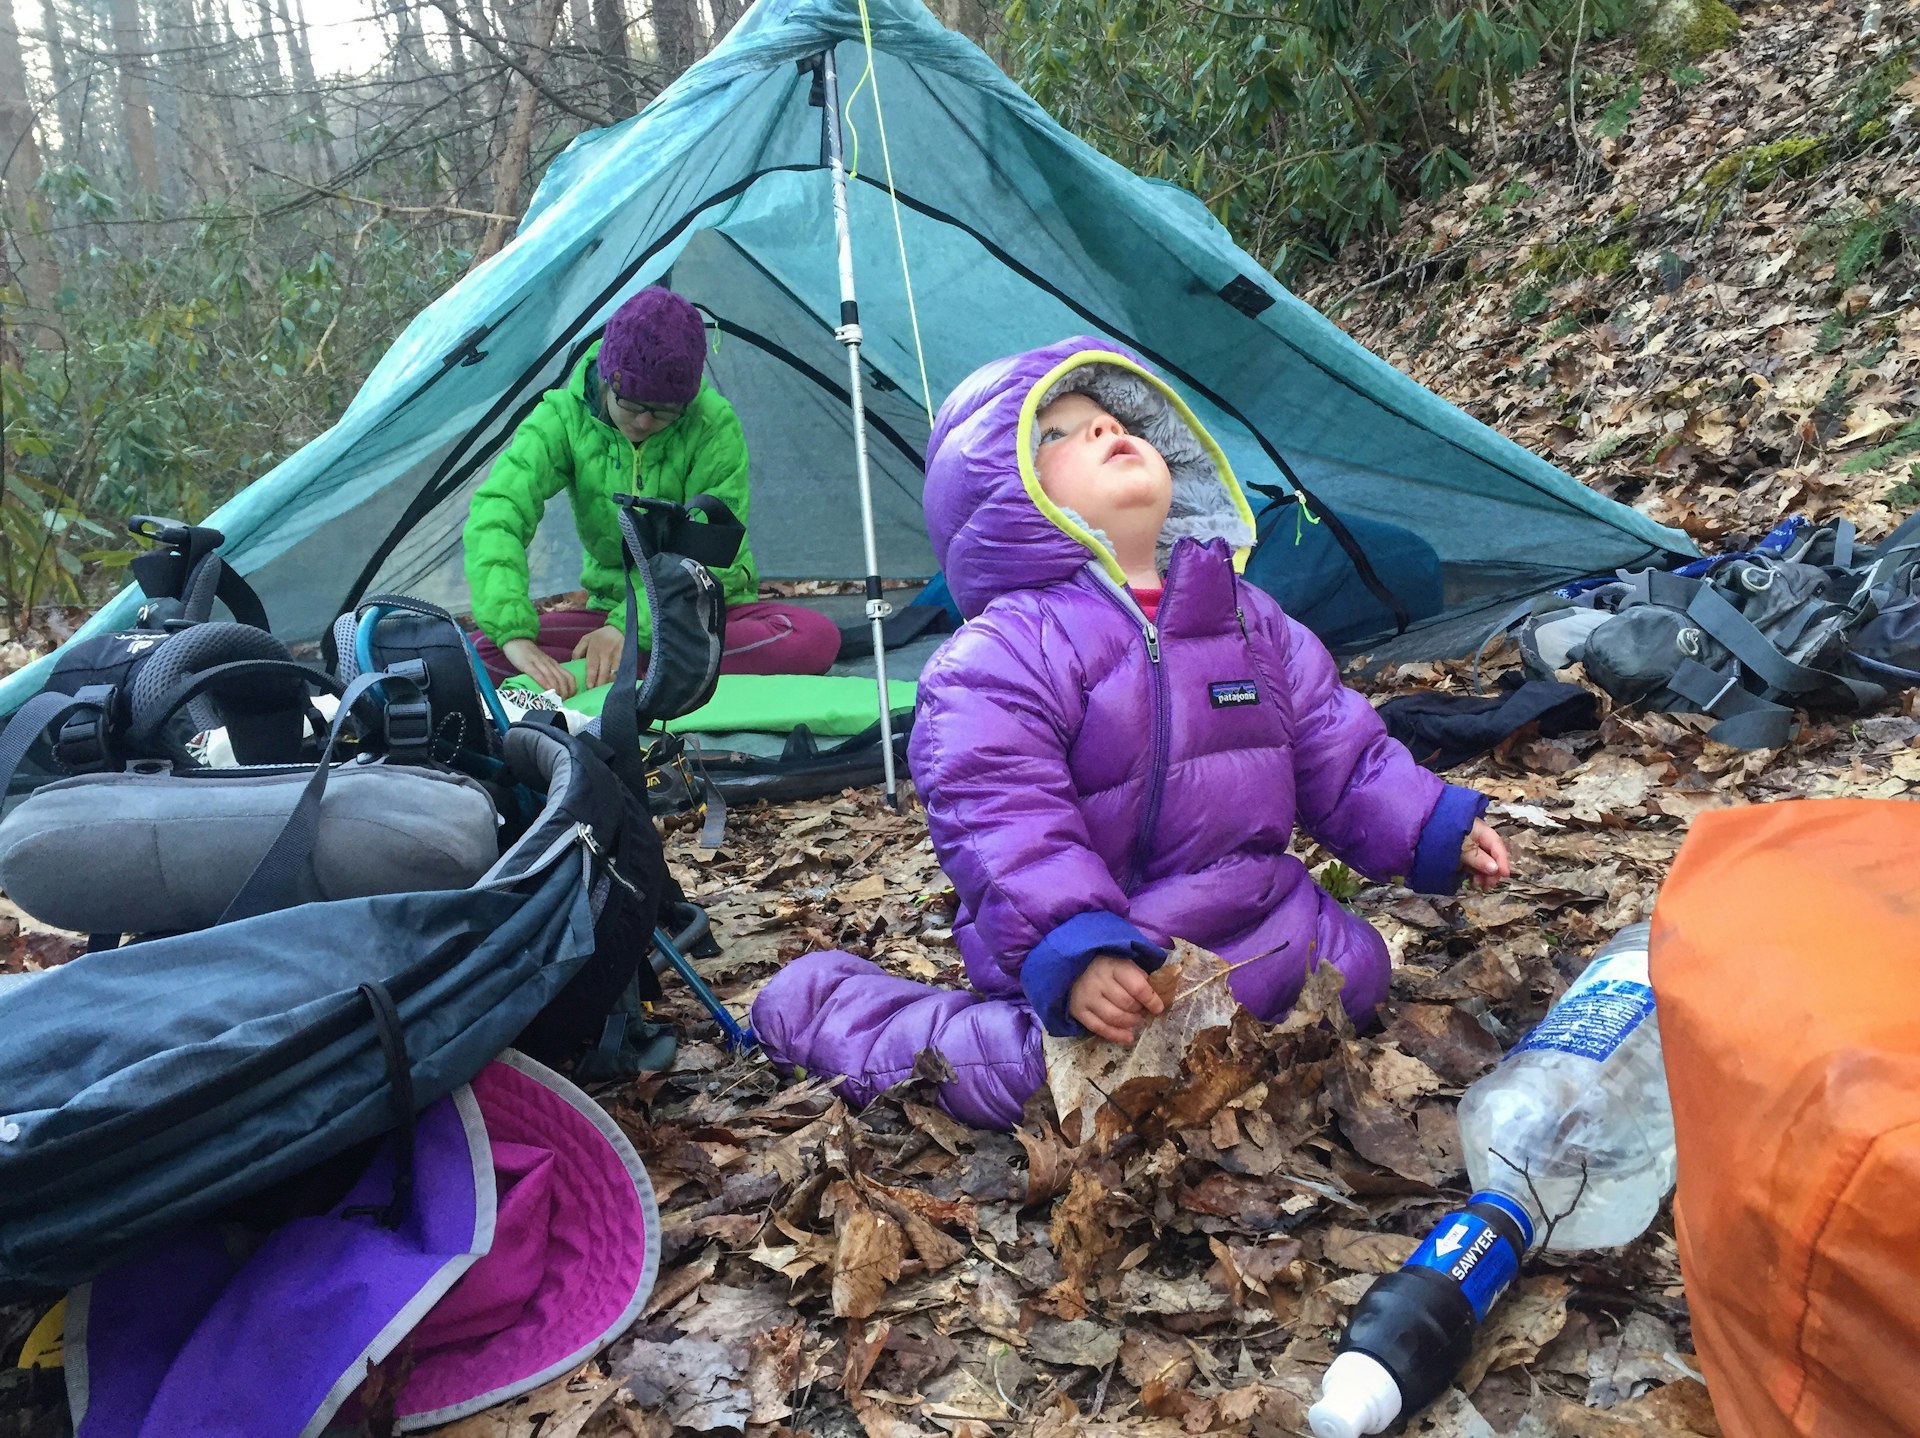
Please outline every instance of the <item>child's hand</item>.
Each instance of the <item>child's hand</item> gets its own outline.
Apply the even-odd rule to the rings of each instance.
[[[583,637],[574,650],[572,658],[586,660],[585,688],[596,688],[613,682],[624,643],[624,633],[608,624]]]
[[[1461,865],[1468,872],[1473,884],[1480,889],[1488,889],[1511,873],[1509,852],[1505,842],[1493,827],[1481,819],[1476,819],[1462,846]]]
[[[1146,972],[1129,959],[1104,954],[1094,958],[1069,991],[1068,1014],[1097,1037],[1121,1044],[1132,1044],[1137,1027],[1149,1016],[1163,1012],[1164,1004],[1149,982]]]
[[[501,646],[501,653],[515,669],[564,699],[572,697],[577,687],[573,676],[539,648],[532,638],[514,639]]]

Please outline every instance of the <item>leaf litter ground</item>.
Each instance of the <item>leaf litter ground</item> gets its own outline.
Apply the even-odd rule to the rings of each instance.
[[[1644,915],[1693,817],[1714,808],[1793,797],[1908,797],[1920,780],[1920,720],[1911,701],[1858,721],[1811,720],[1787,748],[1743,754],[1707,742],[1697,718],[1604,711],[1598,730],[1549,740],[1524,732],[1449,777],[1484,789],[1514,850],[1515,877],[1492,893],[1437,900],[1374,885],[1347,900],[1386,936],[1396,968],[1382,1027],[1357,1035],[1342,1020],[1330,975],[1317,976],[1292,1019],[1266,1028],[1233,1009],[1214,958],[1184,949],[1160,979],[1171,1007],[1131,1055],[1096,1042],[1050,1052],[1052,1079],[1015,1135],[971,1131],[931,1105],[939,1061],[864,1113],[850,1113],[817,1078],[782,1083],[764,1064],[730,1057],[684,992],[664,1005],[688,1037],[675,1069],[598,1095],[640,1148],[661,1200],[665,1253],[650,1308],[632,1334],[577,1374],[444,1431],[466,1438],[564,1438],[744,1431],[754,1438],[1088,1433],[1119,1438],[1299,1433],[1346,1311],[1464,1191],[1454,1100],[1556,997],[1606,935]],[[1472,189],[1410,208],[1397,238],[1347,255],[1304,293],[1379,354],[1586,481],[1707,542],[1734,546],[1789,512],[1854,517],[1870,537],[1920,502],[1918,221],[1905,199],[1920,190],[1914,15],[1853,1],[1745,6],[1740,40],[1686,72],[1648,75],[1629,105],[1625,53],[1589,55],[1602,87],[1582,86],[1570,144],[1563,82],[1524,86]],[[1669,1215],[1626,1250],[1535,1264],[1493,1315],[1458,1386],[1409,1430],[1438,1438],[1709,1438],[1720,1433],[1696,1368]],[[705,975],[740,1009],[781,962],[814,947],[845,947],[922,982],[963,982],[948,928],[953,902],[911,797],[903,814],[860,792],[814,803],[736,811],[719,853],[697,851],[695,828],[670,825],[676,870],[726,942]],[[30,971],[73,957],[79,942],[0,910],[0,971]],[[1367,672],[1370,694],[1469,690],[1465,665],[1435,662]],[[0,1435],[60,1432],[44,1388],[15,1384],[0,1407]],[[79,616],[55,610],[0,647],[9,670],[59,641]],[[1819,162],[1768,168],[1766,145],[1813,138]],[[0,1338],[35,1315],[0,1309]],[[1593,128],[1609,101],[1625,123]]]

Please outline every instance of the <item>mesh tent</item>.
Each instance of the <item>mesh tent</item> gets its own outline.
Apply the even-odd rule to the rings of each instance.
[[[945,29],[916,1],[761,0],[724,41],[630,122],[580,137],[552,164],[514,241],[422,313],[396,341],[336,425],[241,492],[207,521],[228,535],[226,554],[258,589],[277,634],[312,639],[363,593],[399,591],[465,609],[460,533],[468,497],[519,420],[567,371],[622,299],[649,283],[669,283],[707,310],[717,333],[710,374],[740,412],[753,460],[752,545],[765,578],[862,576],[845,353],[834,337],[840,296],[821,117],[798,63],[832,46],[842,83],[855,176],[849,198],[865,340],[863,354],[881,568],[892,578],[932,572],[918,501],[928,407],[981,362],[1077,332],[1103,333],[1138,350],[1180,389],[1246,480],[1287,486],[1282,456],[1306,491],[1340,514],[1378,518],[1415,530],[1440,554],[1447,607],[1396,642],[1400,654],[1456,652],[1499,606],[1569,578],[1693,550],[1686,538],[1588,490],[1374,357],[1276,283],[1188,193],[1132,174],[1065,132],[968,40]],[[536,593],[577,588],[580,561],[564,499],[551,505],[532,557]],[[11,712],[44,682],[45,659],[0,685],[0,713]],[[102,609],[83,634],[131,623],[138,596],[128,591]],[[881,162],[879,95],[897,204]],[[919,346],[910,322],[903,254],[918,312]]]

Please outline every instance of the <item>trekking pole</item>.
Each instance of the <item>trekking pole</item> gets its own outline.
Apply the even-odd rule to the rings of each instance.
[[[823,114],[823,136],[831,177],[841,295],[840,318],[834,337],[846,347],[850,366],[850,393],[866,567],[864,612],[871,625],[875,659],[886,798],[891,808],[899,808],[883,624],[893,608],[883,596],[877,555],[860,352],[863,341],[855,286],[835,56],[831,47],[802,65],[814,69],[818,98]]]

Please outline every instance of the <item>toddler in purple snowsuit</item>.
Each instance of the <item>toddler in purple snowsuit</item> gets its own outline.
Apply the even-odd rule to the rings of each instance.
[[[774,1062],[844,1079],[842,1093],[861,1104],[909,1075],[920,1050],[940,1050],[956,1075],[939,1097],[956,1118],[1009,1129],[1045,1076],[1042,1034],[1094,1033],[1125,1042],[1160,1002],[1144,979],[1178,936],[1240,965],[1229,978],[1235,996],[1259,1018],[1276,1020],[1294,1004],[1311,964],[1330,961],[1345,974],[1344,1004],[1363,1023],[1387,995],[1389,958],[1379,934],[1328,896],[1287,848],[1297,823],[1356,870],[1427,892],[1451,892],[1465,867],[1487,884],[1508,871],[1505,845],[1479,817],[1487,800],[1421,769],[1360,695],[1343,687],[1325,647],[1236,571],[1236,554],[1252,541],[1252,515],[1223,455],[1181,400],[1132,356],[1085,336],[986,366],[947,399],[930,436],[924,501],[934,551],[966,622],[923,672],[909,758],[938,856],[961,901],[953,932],[973,989],[942,990],[895,977],[847,952],[811,953],[789,963],[753,1003],[753,1025]]]

